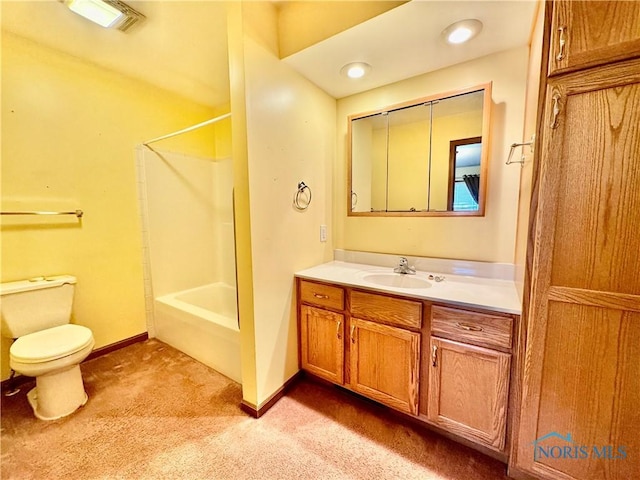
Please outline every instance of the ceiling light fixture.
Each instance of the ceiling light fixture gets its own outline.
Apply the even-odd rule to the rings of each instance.
[[[447,42],[451,44],[459,44],[467,42],[480,33],[483,26],[482,22],[476,19],[466,19],[454,23],[450,25],[442,31],[442,36],[445,40]]]
[[[65,0],[65,4],[70,10],[99,25],[106,28],[116,28],[122,31],[126,31],[137,22],[145,18],[143,14],[135,10],[119,0]]]
[[[369,64],[362,62],[353,62],[343,66],[340,73],[350,78],[354,79],[361,78],[367,74],[371,70],[371,66]]]

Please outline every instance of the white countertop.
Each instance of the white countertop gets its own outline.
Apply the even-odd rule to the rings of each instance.
[[[494,311],[521,315],[521,304],[514,282],[509,280],[456,275],[444,273],[417,271],[416,275],[407,275],[393,274],[393,268],[339,261],[332,261],[317,266],[296,272],[295,276],[300,278],[328,282],[353,287],[360,287],[376,291],[403,295],[431,301],[440,301],[464,307],[485,308]],[[415,278],[418,283],[421,279],[426,287],[407,288],[381,285],[368,279],[373,275],[398,275],[398,283],[402,283],[404,276],[411,283]],[[430,274],[444,276],[444,280],[440,282],[427,279]],[[396,280],[390,276],[389,280]]]

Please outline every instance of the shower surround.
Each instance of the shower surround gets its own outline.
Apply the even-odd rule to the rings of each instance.
[[[137,163],[145,271],[145,295],[149,335],[169,344],[240,383],[240,351],[236,301],[232,192],[232,159],[210,159],[140,147],[137,151]]]

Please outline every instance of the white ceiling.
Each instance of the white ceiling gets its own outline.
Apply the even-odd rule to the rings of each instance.
[[[332,96],[340,98],[424,73],[515,47],[528,45],[537,5],[536,0],[488,1],[457,1],[413,0],[288,57],[283,60]],[[484,26],[480,34],[466,45],[449,45],[440,38],[440,34],[449,24],[468,18],[480,19]],[[340,75],[340,69],[346,64],[355,61],[365,62],[373,67],[369,75],[360,79],[350,79]]]
[[[200,103],[216,106],[229,102],[229,79],[225,3],[217,0],[182,1],[127,1],[148,18],[127,32],[105,29],[83,19],[55,0],[0,0],[2,11],[2,28],[19,35],[107,68],[177,93]],[[481,56],[527,44],[535,12],[536,1],[448,1],[414,0],[288,57],[284,61],[331,95],[338,98]],[[465,18],[478,18],[485,24],[482,33],[469,45],[449,46],[441,41],[439,34],[450,23]],[[352,61],[364,61],[374,66],[369,78],[354,81],[339,75],[340,67]]]

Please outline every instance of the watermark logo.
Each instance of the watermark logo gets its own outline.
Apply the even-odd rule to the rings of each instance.
[[[623,460],[627,458],[627,450],[625,446],[621,445],[584,445],[575,441],[570,432],[563,435],[557,432],[553,431],[536,439],[532,444],[534,448],[534,460],[553,459],[586,459]]]

